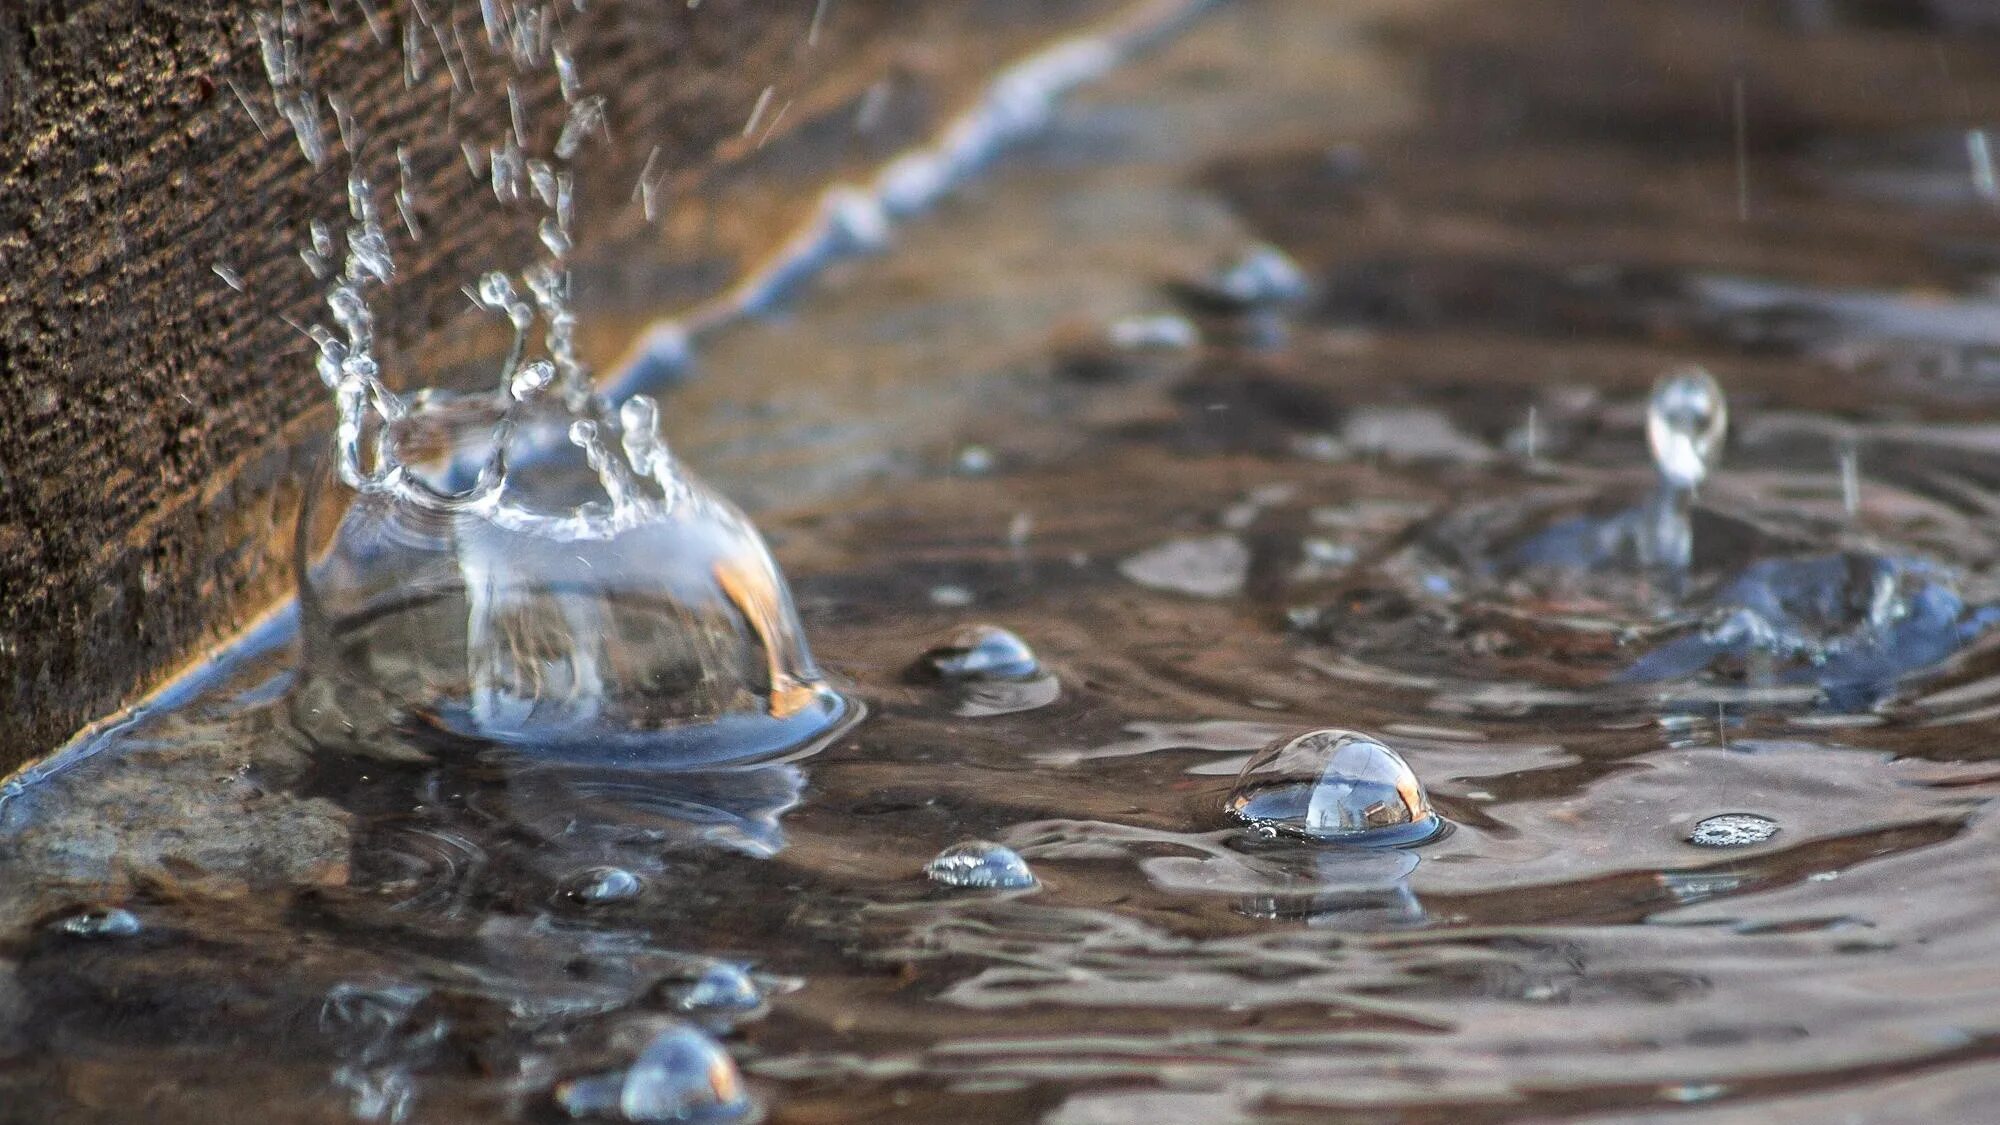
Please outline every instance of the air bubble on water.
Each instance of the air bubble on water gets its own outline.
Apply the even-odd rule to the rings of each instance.
[[[613,866],[602,866],[584,869],[566,878],[562,884],[562,896],[570,901],[583,905],[598,905],[635,899],[643,892],[644,885],[639,876],[624,868]]]
[[[1227,799],[1226,810],[1240,821],[1266,834],[1296,836],[1318,841],[1375,846],[1397,846],[1420,843],[1436,836],[1443,826],[1413,770],[1398,753],[1369,735],[1349,730],[1326,729],[1271,743],[1245,765]]]
[[[712,1038],[692,1026],[676,1025],[654,1036],[628,1068],[618,1071],[565,1081],[554,1089],[556,1103],[574,1118],[594,1118],[638,1122],[704,1123],[737,1120],[749,1114],[752,1108],[735,1062]]]
[[[1304,273],[1290,257],[1270,244],[1260,244],[1251,248],[1209,278],[1206,287],[1213,296],[1240,307],[1253,308],[1297,303],[1310,295],[1311,286]]]
[[[1107,340],[1115,348],[1130,351],[1154,350],[1169,351],[1183,351],[1196,347],[1200,342],[1200,332],[1189,319],[1173,314],[1157,314],[1126,317],[1113,322],[1107,330]]]
[[[1041,676],[1044,671],[1031,647],[1016,634],[1001,627],[981,624],[963,627],[944,642],[926,651],[911,669],[917,678],[954,682],[974,680],[1026,680]]]
[[[750,1012],[760,1007],[765,1003],[764,991],[740,965],[727,961],[715,961],[701,967],[692,977],[671,984],[665,989],[672,1004],[681,1011],[693,1014]]]
[[[1725,393],[1713,377],[1700,367],[1689,367],[1661,378],[1652,389],[1646,420],[1646,432],[1653,459],[1664,483],[1675,490],[1692,490],[1699,486],[1718,461],[1727,430],[1728,411]]]
[[[942,684],[951,695],[956,713],[970,718],[1017,713],[1050,705],[1061,697],[1061,680],[1042,666],[1030,647],[1018,635],[997,626],[975,625],[960,629],[942,643],[927,650],[908,669],[907,678],[915,682]]]
[[[106,906],[95,906],[77,910],[61,917],[51,924],[53,929],[67,936],[89,939],[109,939],[135,936],[143,931],[143,924],[137,916],[125,908]]]
[[[1696,824],[1687,837],[1687,842],[1701,847],[1720,848],[1746,847],[1766,842],[1774,837],[1781,828],[1776,821],[1760,815],[1744,813],[1733,813],[1709,817]]]
[[[944,849],[927,864],[924,870],[930,880],[946,887],[986,889],[1022,889],[1035,887],[1038,881],[1025,860],[1010,847],[989,841],[968,840]]]

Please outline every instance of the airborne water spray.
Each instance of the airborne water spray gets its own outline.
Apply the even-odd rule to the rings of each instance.
[[[307,667],[293,705],[297,721],[318,742],[389,755],[424,751],[446,742],[678,767],[796,752],[820,740],[853,710],[821,681],[783,578],[748,518],[681,468],[661,437],[656,403],[635,395],[616,408],[596,392],[576,349],[568,263],[575,223],[575,161],[589,139],[607,133],[604,99],[587,92],[557,24],[533,4],[485,6],[488,46],[522,74],[553,66],[570,112],[547,153],[532,147],[517,87],[509,84],[501,138],[482,164],[498,201],[531,209],[546,257],[520,273],[488,272],[472,292],[476,305],[508,322],[512,340],[491,391],[392,390],[380,369],[372,303],[396,276],[387,230],[363,166],[360,129],[333,97],[341,144],[350,156],[349,224],[338,270],[331,235],[317,226],[304,260],[327,279],[325,303],[333,327],[313,326],[320,375],[338,404],[331,471],[311,490],[298,546]],[[305,133],[318,97],[304,82],[293,19],[263,21],[275,95],[309,159],[322,163],[326,152]],[[417,236],[406,161],[399,149],[396,201],[405,229]]]

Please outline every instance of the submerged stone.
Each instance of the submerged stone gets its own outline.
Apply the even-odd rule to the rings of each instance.
[[[1240,774],[1228,798],[1227,809],[1235,818],[1261,831],[1327,842],[1373,846],[1397,846],[1423,842],[1437,835],[1443,828],[1414,772],[1399,754],[1370,736],[1350,730],[1326,729],[1275,742],[1253,757]]]
[[[973,840],[959,843],[943,850],[926,865],[925,874],[934,882],[951,888],[1020,889],[1035,887],[1039,882],[1025,860],[1011,848],[994,842]]]

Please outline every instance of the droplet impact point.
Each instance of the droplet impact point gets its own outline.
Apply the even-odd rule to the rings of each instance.
[[[1253,757],[1242,770],[1227,800],[1227,812],[1256,830],[1325,842],[1369,846],[1404,846],[1428,841],[1444,829],[1414,771],[1399,754],[1371,736],[1350,730],[1324,729],[1273,743]]]
[[[1697,846],[1713,848],[1730,848],[1751,846],[1771,840],[1780,831],[1780,825],[1772,819],[1755,814],[1733,813],[1709,817],[1696,824],[1686,841]]]

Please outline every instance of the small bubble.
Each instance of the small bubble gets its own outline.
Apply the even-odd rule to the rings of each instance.
[[[1370,736],[1349,730],[1327,729],[1272,743],[1246,763],[1229,796],[1226,809],[1238,819],[1267,835],[1292,835],[1322,841],[1380,846],[1396,846],[1425,842],[1443,828],[1414,772],[1399,754]]]
[[[556,1086],[556,1103],[574,1118],[606,1118],[634,1122],[712,1122],[736,1120],[747,1115],[751,1108],[737,1065],[711,1038],[693,1027],[675,1026],[654,1037],[630,1066],[620,1071],[569,1080]]]
[[[1704,480],[1718,459],[1727,430],[1728,416],[1726,397],[1716,380],[1700,367],[1689,367],[1662,378],[1653,388],[1647,414],[1646,431],[1651,452],[1660,474],[1671,487],[1692,490]]]
[[[732,962],[716,961],[708,966],[692,979],[679,982],[669,987],[668,994],[673,1004],[682,1011],[693,1012],[750,1011],[764,1004],[764,992],[742,967]]]
[[[1776,821],[1756,814],[1732,813],[1707,818],[1697,824],[1686,838],[1689,843],[1702,847],[1727,848],[1751,846],[1768,841],[1778,833],[1780,827]]]
[[[1265,244],[1253,247],[1210,279],[1207,286],[1215,296],[1233,304],[1247,308],[1296,303],[1310,295],[1310,284],[1304,274],[1291,258],[1275,247]]]
[[[606,866],[586,869],[571,876],[564,881],[562,893],[564,898],[579,904],[592,905],[623,901],[635,898],[643,892],[644,884],[638,876],[625,869],[613,866]]]
[[[64,916],[53,923],[53,928],[63,934],[74,937],[90,939],[122,938],[137,935],[143,930],[143,925],[136,915],[125,909],[116,907],[87,907]]]
[[[1181,351],[1195,348],[1200,342],[1200,331],[1186,318],[1170,314],[1127,317],[1112,323],[1107,332],[1107,340],[1113,347],[1128,351]]]
[[[1025,680],[1039,677],[1043,671],[1035,654],[1025,641],[1010,631],[993,625],[972,625],[960,629],[945,642],[926,651],[911,669],[913,679],[948,681],[1003,680]]]
[[[977,445],[968,445],[958,454],[957,463],[959,471],[971,475],[979,475],[991,471],[995,463],[993,455],[987,448]]]
[[[925,866],[925,874],[934,882],[952,888],[1009,889],[1031,888],[1037,885],[1037,879],[1024,859],[1011,848],[992,842],[971,840],[944,849]]]

